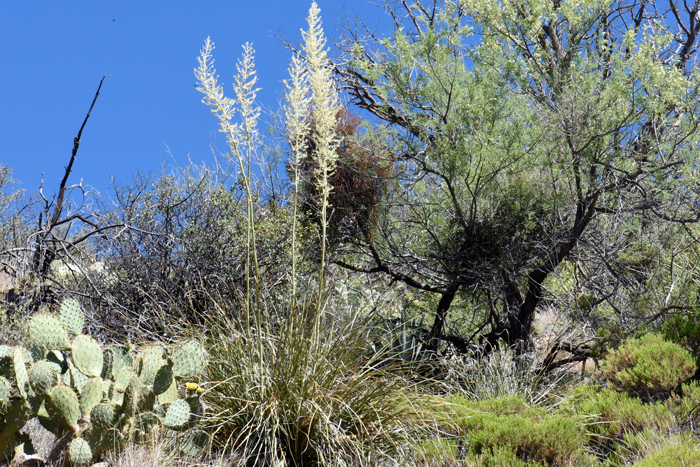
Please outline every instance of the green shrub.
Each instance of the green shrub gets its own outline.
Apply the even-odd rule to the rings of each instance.
[[[607,389],[601,391],[594,386],[587,385],[579,387],[572,391],[572,396],[568,408],[562,408],[562,413],[576,414],[582,416],[592,417],[591,422],[587,424],[586,431],[593,436],[594,441],[607,440],[611,438],[620,439],[625,432],[639,432],[645,429],[668,430],[676,425],[676,419],[663,402],[646,403],[627,394]]]
[[[587,443],[587,436],[581,428],[578,418],[549,412],[543,408],[532,408],[527,406],[522,398],[515,396],[510,397],[473,402],[461,397],[455,397],[451,400],[457,405],[456,410],[457,414],[453,419],[465,439],[465,443],[470,455],[478,457],[484,462],[497,454],[501,456],[508,452],[530,465],[542,464],[547,465],[558,464],[585,457],[582,448]],[[483,465],[501,465],[488,462]],[[519,465],[511,463],[505,465]]]
[[[619,348],[612,351],[602,362],[601,369],[602,375],[618,388],[632,395],[638,396],[644,400],[655,400],[666,397],[682,383],[692,377],[696,370],[696,364],[690,353],[677,344],[665,341],[660,334],[651,333],[639,338],[626,341]]]
[[[694,310],[690,312],[673,315],[664,324],[661,331],[665,339],[678,344],[690,350],[692,354],[696,356],[696,364],[700,356],[700,310]]]
[[[510,447],[504,446],[496,446],[498,447],[489,448],[478,454],[472,452],[464,459],[468,462],[465,465],[479,467],[544,467],[545,464],[533,461],[521,459]]]
[[[664,448],[649,455],[635,465],[637,467],[677,466],[690,467],[700,466],[700,451],[698,450],[697,441],[693,440],[686,440],[678,444],[665,446]]]

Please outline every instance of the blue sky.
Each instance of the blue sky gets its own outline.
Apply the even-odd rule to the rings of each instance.
[[[210,146],[216,136],[217,123],[195,89],[194,69],[199,51],[207,35],[215,42],[216,69],[225,90],[231,95],[232,76],[244,42],[252,42],[256,52],[256,65],[261,91],[257,99],[263,107],[277,108],[291,53],[273,35],[281,32],[292,42],[300,42],[300,29],[305,28],[310,1],[277,1],[202,0],[195,2],[177,1],[53,1],[4,1],[0,11],[0,99],[0,164],[11,166],[20,187],[32,191],[38,188],[43,171],[45,175],[45,194],[56,190],[70,156],[72,142],[80,127],[102,76],[109,73],[84,133],[71,179],[74,184],[80,180],[107,195],[111,175],[122,184],[128,183],[136,170],[159,172],[162,163],[186,165],[189,159],[197,163],[213,161]],[[390,24],[381,9],[366,0],[318,1],[326,34],[336,37],[335,25],[343,12],[356,13],[370,25],[380,30]]]

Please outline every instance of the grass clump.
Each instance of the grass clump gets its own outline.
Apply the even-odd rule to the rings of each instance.
[[[673,391],[695,374],[697,367],[694,359],[690,353],[679,345],[665,340],[660,334],[651,333],[639,338],[626,341],[617,349],[613,350],[602,362],[601,371],[604,377],[619,389],[648,401],[666,398]]]
[[[411,404],[402,380],[376,368],[368,361],[364,335],[358,332],[359,327],[340,329],[323,328],[325,339],[316,340],[313,336],[313,325],[292,317],[283,329],[263,335],[248,336],[237,331],[237,323],[222,316],[214,322],[208,348],[210,355],[209,375],[215,386],[217,397],[212,400],[212,417],[208,420],[221,447],[231,446],[259,465],[272,465],[283,460],[293,465],[363,465],[374,457],[393,452],[404,418],[409,416]],[[252,340],[259,340],[262,345],[253,344]]]

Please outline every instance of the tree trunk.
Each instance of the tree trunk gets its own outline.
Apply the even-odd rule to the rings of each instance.
[[[427,350],[434,352],[438,350],[440,338],[443,330],[445,318],[448,310],[457,292],[459,287],[453,284],[448,287],[446,291],[442,295],[437,308],[433,325],[427,339]]]

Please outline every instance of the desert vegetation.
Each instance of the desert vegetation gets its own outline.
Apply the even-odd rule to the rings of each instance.
[[[700,5],[675,1],[423,1],[385,3],[394,28],[381,34],[354,20],[340,28],[333,44],[324,31],[318,6],[312,3],[300,44],[285,42],[291,54],[283,104],[276,114],[263,115],[256,101],[255,49],[245,43],[229,95],[216,75],[214,42],[206,37],[195,70],[197,87],[226,141],[214,166],[186,166],[116,184],[108,198],[69,184],[74,162],[102,83],[75,139],[66,173],[56,192],[25,193],[15,188],[10,167],[0,166],[0,461],[14,465],[213,466],[613,466],[700,465],[700,362],[699,225],[700,80],[695,69]]]

